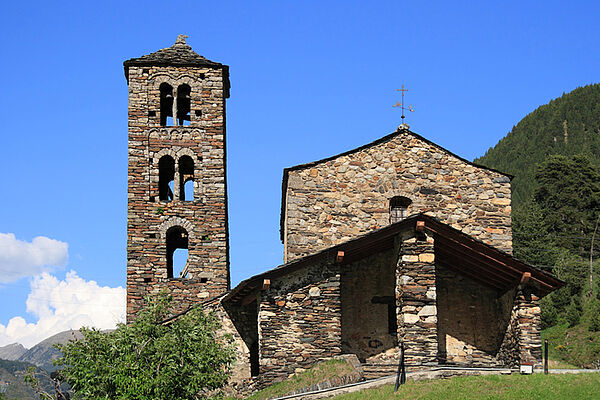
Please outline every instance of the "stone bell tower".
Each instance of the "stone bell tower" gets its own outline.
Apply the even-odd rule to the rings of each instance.
[[[225,99],[229,97],[229,75],[228,66],[208,60],[194,52],[185,40],[186,36],[180,35],[172,46],[138,58],[132,58],[123,63],[129,90],[128,125],[128,207],[127,230],[127,321],[131,321],[139,310],[145,296],[166,290],[173,295],[178,309],[183,310],[191,305],[220,294],[229,289],[229,257],[227,207],[225,119]]]

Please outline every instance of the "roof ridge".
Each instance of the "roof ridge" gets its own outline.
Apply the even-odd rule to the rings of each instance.
[[[284,168],[283,172],[281,204],[280,213],[280,238],[283,243],[284,235],[285,211],[286,207],[284,194],[286,189],[289,173],[291,171],[299,170],[320,164],[333,160],[337,158],[353,154],[360,151],[386,142],[403,133],[410,135],[428,144],[433,146],[449,155],[458,159],[470,165],[497,173],[505,176],[512,180],[514,176],[496,169],[475,163],[464,158],[458,155],[436,143],[412,131],[405,126],[401,125],[397,130],[375,140],[357,147],[319,160]]]
[[[209,60],[205,57],[195,52],[190,45],[186,43],[187,35],[179,35],[174,44],[169,47],[163,48],[151,53],[137,57],[131,58],[123,62],[126,77],[128,77],[128,70],[130,66],[196,66],[201,67],[203,66],[217,68],[229,68],[225,65],[214,61]]]

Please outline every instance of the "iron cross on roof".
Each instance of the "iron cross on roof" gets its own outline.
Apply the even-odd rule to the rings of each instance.
[[[396,90],[401,92],[401,103],[397,101],[393,106],[394,107],[400,107],[402,113],[401,117],[402,121],[402,124],[404,124],[405,115],[404,113],[406,110],[411,112],[415,112],[414,111],[411,104],[407,107],[405,107],[404,102],[404,92],[409,91],[402,84],[402,88]]]

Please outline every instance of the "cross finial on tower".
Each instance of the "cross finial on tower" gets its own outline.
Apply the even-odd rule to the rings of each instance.
[[[183,34],[179,34],[177,38],[175,44],[176,45],[186,45],[186,38],[188,38],[188,36]]]
[[[404,102],[404,92],[408,91],[404,86],[403,84],[401,88],[396,90],[401,92],[401,103],[397,101],[393,106],[394,107],[400,107],[402,113],[401,116],[402,122],[400,126],[399,125],[399,129],[407,129],[410,127],[404,122],[405,116],[404,112],[406,111],[406,110],[410,112],[414,112],[412,105],[405,107]]]

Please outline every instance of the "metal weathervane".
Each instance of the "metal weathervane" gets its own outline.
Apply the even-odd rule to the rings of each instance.
[[[412,105],[408,105],[408,107],[405,107],[404,100],[404,93],[408,91],[402,84],[402,88],[396,90],[401,92],[401,102],[396,101],[396,104],[393,105],[393,107],[398,107],[400,108],[402,113],[401,117],[402,121],[402,124],[404,124],[405,115],[405,111],[414,112],[414,110],[412,107]]]

